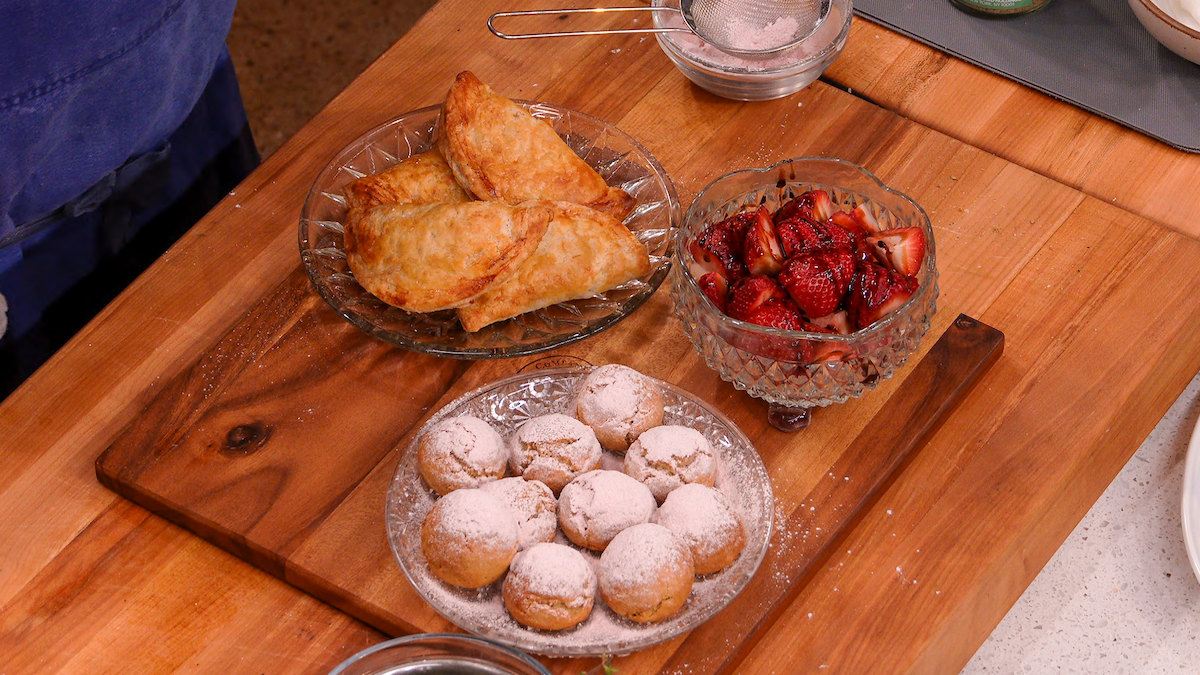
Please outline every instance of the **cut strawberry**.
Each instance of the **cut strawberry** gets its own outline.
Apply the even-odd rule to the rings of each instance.
[[[741,320],[748,320],[750,316],[772,298],[787,299],[788,293],[773,279],[769,277],[750,275],[738,280],[734,285],[727,307],[726,313],[733,318]]]
[[[858,264],[854,274],[846,298],[846,310],[856,329],[865,328],[900,307],[919,287],[916,279],[874,263]]]
[[[720,270],[716,270],[705,274],[697,281],[702,291],[714,304],[723,314],[726,310],[729,296],[729,286],[728,281]]]
[[[744,261],[750,273],[762,276],[774,276],[781,270],[783,261],[783,253],[769,211],[764,207],[760,206],[755,223],[751,225],[747,232],[743,248],[744,252]]]
[[[802,217],[783,221],[777,224],[776,228],[783,252],[784,259],[805,253],[836,249],[855,250],[859,244],[851,233],[839,226],[825,222],[818,222]]]
[[[820,328],[840,334],[849,334],[854,331],[846,311],[842,310],[828,315],[811,319],[811,323]]]
[[[733,229],[719,226],[719,224],[709,228],[689,244],[689,248],[702,273],[719,271],[728,279],[736,279],[746,274],[745,266],[742,260],[743,239],[737,237]]]
[[[765,302],[745,320],[751,323],[782,330],[806,330],[798,308],[791,300],[774,298]]]
[[[806,339],[767,335],[749,336],[743,345],[748,351],[780,361],[807,362],[811,360],[812,352],[812,344]],[[789,298],[772,298],[767,301],[746,320],[751,323],[781,330],[808,330],[807,324],[801,317],[799,309]]]
[[[787,260],[778,278],[787,293],[808,316],[824,317],[837,310],[848,290],[855,266],[853,254],[843,248],[802,254]]]
[[[885,266],[908,276],[915,276],[920,269],[924,258],[926,242],[924,232],[918,227],[906,227],[885,230],[865,239],[878,261]]]
[[[809,190],[781,206],[774,215],[774,219],[777,224],[785,220],[801,217],[818,222],[825,222],[837,211],[828,193],[824,190]]]
[[[850,213],[851,217],[865,230],[869,233],[876,233],[883,229],[872,212],[860,204],[853,209]]]

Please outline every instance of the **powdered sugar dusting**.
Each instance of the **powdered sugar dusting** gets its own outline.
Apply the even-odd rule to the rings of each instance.
[[[597,470],[582,474],[563,489],[559,503],[559,520],[564,530],[575,543],[593,549],[602,549],[621,531],[634,525],[649,522],[658,505],[648,487],[619,471]]]
[[[528,481],[520,477],[510,477],[482,485],[480,489],[497,497],[509,507],[517,521],[520,534],[519,549],[526,549],[537,543],[553,541],[557,528],[557,501],[549,488],[539,481]]]
[[[597,583],[596,575],[587,559],[575,549],[560,544],[540,543],[517,555],[510,568],[510,574],[518,578],[513,580],[525,591],[544,596],[564,599],[569,607],[577,607],[585,605],[585,600],[594,596]]]

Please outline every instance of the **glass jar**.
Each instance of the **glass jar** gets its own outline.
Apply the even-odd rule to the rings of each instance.
[[[987,17],[1020,15],[1035,11],[1047,5],[1050,0],[950,0],[955,6],[969,13]]]

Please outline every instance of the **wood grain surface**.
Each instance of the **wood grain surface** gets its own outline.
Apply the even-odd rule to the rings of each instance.
[[[115,495],[95,481],[94,460],[169,387],[179,393],[178,417],[198,415],[182,398],[208,396],[206,374],[182,384],[178,379],[274,294],[300,294],[295,230],[302,199],[318,170],[345,144],[382,120],[438,101],[456,72],[469,68],[507,96],[551,101],[606,119],[642,141],[672,175],[684,204],[708,181],[726,171],[808,154],[838,156],[857,162],[923,205],[935,224],[944,305],[966,313],[1005,333],[1005,354],[895,478],[738,666],[745,673],[954,673],[960,669],[1200,368],[1199,245],[1185,221],[1200,161],[933,53],[857,19],[848,49],[824,81],[776,102],[746,103],[718,99],[690,85],[659,53],[653,40],[634,36],[506,43],[490,37],[483,22],[499,3],[444,0],[211,213],[0,407],[0,653],[6,673],[322,673],[384,635]],[[687,388],[729,414],[761,449],[779,446],[759,406],[697,364],[686,341],[658,340],[671,309],[661,293],[627,322],[576,347],[593,362],[621,361]],[[780,454],[773,479],[782,490],[817,478],[805,470],[862,427],[832,429],[816,418],[805,454]],[[290,328],[265,311],[263,335],[240,337],[247,351],[217,356],[232,361],[271,347]],[[986,111],[1018,105],[1044,125],[1034,132]],[[306,542],[338,535],[328,517],[288,561],[322,555]],[[869,396],[847,406],[841,417],[870,420],[881,397]],[[341,575],[377,584],[378,577],[357,560],[343,560]],[[353,330],[329,320],[327,338],[358,348]],[[263,536],[286,542],[269,510],[259,512]],[[486,382],[500,373],[474,365],[455,382]],[[664,664],[637,653],[626,665],[646,672]],[[324,396],[349,392],[314,382]],[[292,393],[297,413],[313,402]]]
[[[257,306],[192,367],[178,374],[96,461],[97,474],[103,485],[386,633],[397,635],[451,629],[404,579],[385,540],[384,505],[399,456],[424,414],[467,391],[455,380],[473,370],[502,371],[540,361],[540,357],[481,364],[433,358],[394,348],[357,332],[307,292],[307,278],[296,272]],[[923,444],[1001,354],[1003,335],[971,318],[942,313],[918,361],[876,395],[880,407],[857,437],[845,436],[825,454],[828,464],[809,463],[817,482],[790,485],[795,492],[775,490],[776,502],[793,506],[782,511],[760,572],[730,607],[682,642],[658,649],[670,655],[667,667],[684,666],[697,675],[731,671],[800,588],[806,575],[854,523],[901,464]],[[807,434],[778,435],[777,447],[762,449],[770,472],[784,455],[808,452]],[[685,342],[680,323],[673,320],[643,346]],[[821,425],[846,430],[851,407],[818,412]],[[631,345],[620,325],[612,338]],[[657,322],[664,318],[644,311],[639,317]],[[700,357],[692,353],[690,370],[700,367]],[[474,388],[480,378],[473,373],[467,378]],[[623,666],[623,673],[648,672]]]

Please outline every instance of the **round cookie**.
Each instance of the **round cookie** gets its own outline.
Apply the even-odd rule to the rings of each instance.
[[[503,439],[487,422],[472,416],[462,416],[441,420],[422,436],[418,442],[418,468],[426,483],[442,496],[461,488],[475,488],[486,482],[497,480],[504,476],[508,457],[508,451]]]
[[[500,499],[480,489],[458,489],[436,501],[422,524],[421,535],[422,550],[434,575],[449,584],[466,588],[479,588],[487,585],[502,577],[517,550],[519,535],[516,519]]]
[[[592,566],[582,553],[566,545],[551,543],[539,543],[519,553],[514,559],[503,585],[503,600],[506,608],[515,620],[523,625],[542,630],[561,630],[575,626],[587,618],[593,608],[597,582]]]
[[[606,604],[618,614],[639,623],[657,621],[676,613],[686,602],[694,581],[694,569],[691,553],[667,528],[657,524],[647,523],[629,528],[617,535],[601,556],[598,577],[600,595]]]
[[[584,474],[573,480],[563,489],[558,502],[558,522],[565,535],[576,545],[601,552],[622,531],[632,526],[649,522],[657,507],[654,497],[645,485],[619,471],[595,470]]]
[[[739,555],[745,543],[745,535],[743,526],[728,498],[718,490],[699,484],[686,484],[672,491],[655,514],[654,521],[670,530],[686,546],[691,550],[696,574],[702,575],[717,572],[732,563]]]
[[[647,430],[630,446],[623,463],[624,472],[647,485],[660,504],[672,490],[686,483],[696,483],[711,486],[715,483],[717,468],[715,453],[703,434],[689,427],[673,425],[664,425]]]
[[[510,446],[510,465],[515,473],[529,480],[539,480],[548,486],[556,496],[568,482],[582,474],[600,467],[602,450],[594,432],[588,427],[574,418],[560,413],[554,413],[529,419],[521,425],[513,435]]]
[[[593,429],[603,448],[616,452],[625,452],[633,441],[644,431],[662,424],[664,407],[661,390],[654,382],[636,370],[620,364],[609,364],[595,369],[585,378],[575,401],[575,417]]]
[[[553,494],[547,486],[539,481],[528,481],[520,477],[510,477],[483,484],[480,489],[497,497],[508,506],[517,521],[519,532],[519,549],[526,549],[540,542],[549,542],[554,539],[557,529],[557,502]]]

